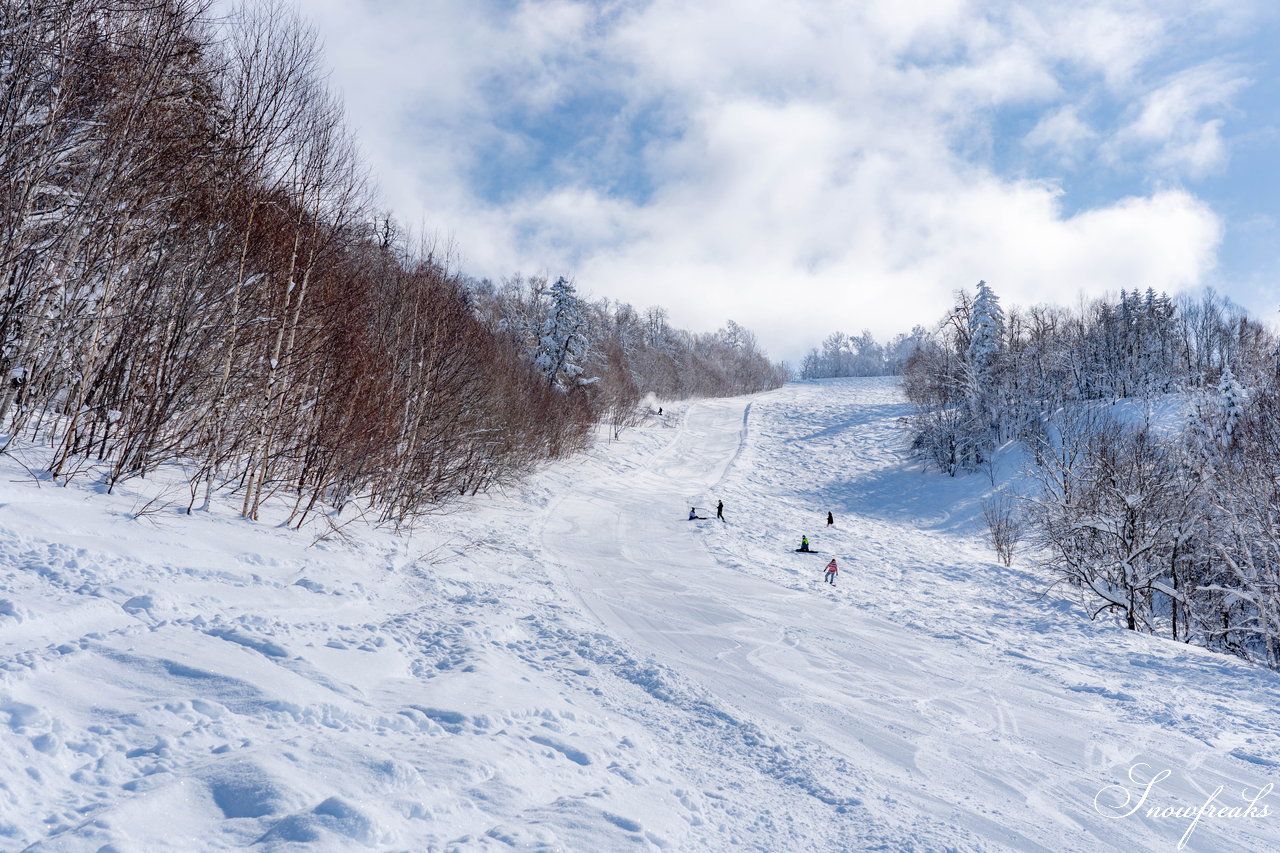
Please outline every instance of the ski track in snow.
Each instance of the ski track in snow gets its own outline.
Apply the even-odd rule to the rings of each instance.
[[[37,487],[11,459],[0,466],[0,850],[61,851],[201,850],[668,851],[1174,850],[1187,820],[1099,816],[1093,798],[1139,763],[1170,771],[1151,804],[1197,807],[1221,783],[1224,805],[1280,776],[1276,675],[1222,656],[1089,620],[1031,567],[1000,568],[982,541],[981,499],[992,491],[985,474],[951,479],[920,471],[905,457],[900,419],[909,411],[892,379],[792,384],[764,396],[667,407],[669,415],[541,473],[510,493],[472,500],[403,538],[365,529],[306,548],[314,535],[240,521],[229,506],[188,518],[173,508],[138,521],[128,516],[164,483],[135,483],[108,497],[95,487]],[[1186,850],[1270,850],[1280,848],[1280,818],[1201,820]],[[841,562],[834,589],[820,579],[829,554]],[[791,552],[805,533],[820,556]],[[715,501],[724,499],[727,524],[714,519]],[[713,518],[686,522],[691,504]]]

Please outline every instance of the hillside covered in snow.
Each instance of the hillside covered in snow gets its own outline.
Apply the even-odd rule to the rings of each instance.
[[[791,384],[762,396],[692,403],[544,471],[504,494],[475,497],[402,537],[370,529],[349,515],[299,531],[244,520],[231,505],[186,517],[184,499],[160,480],[128,481],[109,495],[82,479],[65,488],[32,478],[17,456],[0,458],[0,849],[39,851],[279,850],[584,851],[1274,850],[1280,847],[1280,822],[1269,787],[1280,775],[1278,675],[1217,654],[1090,619],[1028,564],[1000,567],[982,539],[981,501],[993,488],[986,475],[945,478],[909,463],[900,419],[911,411],[895,381],[887,378]],[[830,557],[841,567],[834,588],[821,579]],[[806,534],[818,555],[793,552]],[[710,519],[687,521],[690,505]]]

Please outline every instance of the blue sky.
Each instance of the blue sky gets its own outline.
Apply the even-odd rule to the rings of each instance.
[[[354,126],[389,206],[407,222],[453,240],[466,272],[497,279],[515,272],[573,275],[585,293],[669,308],[676,323],[703,331],[732,318],[756,330],[772,354],[793,360],[831,330],[871,330],[882,337],[937,320],[956,289],[988,279],[1008,306],[1140,287],[1175,292],[1210,285],[1271,320],[1280,306],[1275,274],[1280,260],[1280,66],[1280,3],[1147,0],[1022,3],[951,0],[673,0],[578,2],[571,0],[307,0],[301,8],[318,26]]]

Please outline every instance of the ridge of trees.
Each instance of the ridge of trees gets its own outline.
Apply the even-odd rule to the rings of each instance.
[[[902,375],[910,356],[929,335],[925,327],[917,325],[910,333],[900,333],[884,344],[879,343],[869,331],[863,331],[859,336],[837,331],[832,333],[802,359],[799,376],[805,380],[847,377]]]
[[[84,470],[103,471],[107,487],[180,460],[191,473],[188,509],[207,507],[214,492],[233,491],[249,519],[272,497],[287,498],[289,522],[299,524],[322,508],[341,508],[357,497],[377,521],[402,525],[453,497],[508,483],[545,461],[583,448],[601,419],[619,429],[633,420],[641,396],[741,393],[780,384],[780,374],[736,325],[717,335],[694,336],[668,328],[658,308],[642,319],[629,306],[569,304],[573,285],[478,287],[455,270],[447,253],[405,240],[390,217],[375,215],[369,183],[337,97],[326,87],[317,36],[287,2],[248,3],[227,19],[213,20],[208,0],[124,0],[110,4],[73,0],[25,0],[0,6],[0,448],[20,437],[48,449],[47,475],[63,481]],[[541,341],[563,347],[550,374],[536,351]],[[564,322],[576,310],[582,326],[566,338]]]
[[[959,292],[956,304],[909,362],[903,385],[916,408],[912,429],[914,447],[932,464],[951,475],[989,465],[999,444],[1020,440],[1027,449],[1027,494],[997,496],[984,508],[995,547],[1006,566],[1019,539],[1029,542],[1042,564],[1089,606],[1093,615],[1111,614],[1131,630],[1159,634],[1280,668],[1280,342],[1258,320],[1210,291],[1197,298],[1123,290],[1119,297],[1084,301],[1074,310],[1047,305],[1003,312],[993,291],[983,282],[974,296]],[[1181,403],[1186,415],[1173,421],[1153,415],[1154,406]],[[1130,417],[1116,417],[1111,411],[1128,408]]]
[[[488,279],[467,282],[468,291],[486,325],[524,351],[535,362],[552,367],[563,362],[557,355],[569,351],[570,372],[580,382],[601,382],[603,396],[637,401],[645,393],[663,399],[740,395],[776,388],[786,380],[785,368],[768,360],[752,332],[731,320],[716,332],[699,334],[671,327],[667,310],[658,306],[639,311],[628,303],[606,299],[590,302],[579,300],[571,284],[563,279],[548,286],[548,277],[514,275],[496,284]],[[569,342],[571,328],[591,343],[584,351]],[[575,304],[568,323],[557,303],[566,296]],[[560,369],[552,371],[552,383],[564,384]]]

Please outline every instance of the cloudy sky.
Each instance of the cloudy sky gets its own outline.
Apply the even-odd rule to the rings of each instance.
[[[1139,287],[1173,292],[1210,284],[1270,320],[1280,306],[1280,41],[1280,5],[1268,0],[1099,0],[1028,2],[941,0],[302,0],[302,11],[319,27],[334,77],[387,203],[404,221],[454,239],[466,273],[498,279],[516,272],[572,275],[585,293],[669,308],[675,324],[702,331],[734,319],[755,330],[773,356],[794,360],[829,332],[870,330],[882,337],[939,319],[955,289],[988,280],[1008,306]]]

